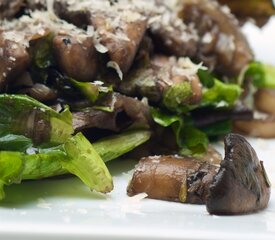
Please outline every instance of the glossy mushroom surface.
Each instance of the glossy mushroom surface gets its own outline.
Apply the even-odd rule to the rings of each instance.
[[[270,197],[270,185],[262,161],[259,160],[255,151],[253,148],[243,136],[236,134],[229,134],[224,138],[225,148],[225,157],[221,164],[218,174],[215,177],[213,183],[210,187],[209,191],[209,195],[206,202],[207,209],[210,214],[223,215],[230,215],[245,214],[261,210],[267,207]]]
[[[132,196],[144,192],[148,195],[148,198],[182,202],[184,203],[201,204],[205,203],[208,192],[209,186],[217,172],[218,168],[217,166],[204,162],[200,162],[193,158],[188,157],[170,156],[157,156],[142,158],[135,169],[133,177],[127,189],[128,196]]]

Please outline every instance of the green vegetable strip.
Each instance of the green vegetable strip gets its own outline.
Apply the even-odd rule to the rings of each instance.
[[[24,163],[20,153],[14,152],[6,152],[2,151],[4,152],[0,152],[0,200],[4,198],[5,194],[3,189],[4,185],[10,185],[14,183],[19,183],[21,179],[21,174],[23,167]]]
[[[208,146],[208,139],[206,135],[198,129],[194,128],[188,121],[184,123],[183,117],[179,115],[175,115],[164,112],[158,109],[151,108],[152,117],[154,121],[161,126],[166,127],[170,127],[173,129],[179,148],[179,153],[187,155],[198,155],[202,154],[207,150]]]
[[[31,139],[36,144],[60,144],[65,142],[70,137],[73,132],[72,121],[72,117],[70,111],[67,109],[60,114],[49,107],[25,95],[16,95],[0,94],[0,136],[9,135],[7,134],[22,135]]]
[[[37,149],[33,148],[29,149],[39,153],[29,155],[17,152],[0,152],[1,154],[6,153],[4,158],[0,154],[0,163],[1,163],[1,159],[7,165],[9,161],[14,162],[14,158],[16,160],[20,159],[20,167],[24,162],[24,167],[20,171],[15,173],[14,176],[20,176],[16,182],[20,182],[20,180],[37,179],[61,175],[68,173],[76,174],[89,187],[98,191],[105,192],[111,189],[112,185],[110,181],[110,175],[103,162],[104,160],[106,162],[116,158],[130,151],[139,145],[147,141],[150,137],[150,132],[146,130],[134,130],[117,135],[105,138],[91,145],[89,141],[85,139],[83,135],[79,134],[71,138],[63,145],[57,147],[46,149]],[[4,168],[2,167],[6,165],[1,164],[0,174],[0,191],[3,190],[3,185],[14,183],[14,180],[9,181],[5,181],[5,174],[1,172],[1,169],[8,169],[8,167]],[[2,198],[5,196],[0,194],[0,200]]]
[[[252,80],[253,85],[259,88],[275,88],[275,67],[271,65],[260,63],[262,62],[252,62],[248,67],[245,73],[245,78],[251,78]]]
[[[95,150],[89,141],[80,133],[79,133],[67,141],[63,146],[67,156],[61,160],[61,165],[71,173],[77,176],[88,186],[93,190],[105,193],[109,192],[113,189],[113,185],[112,178],[106,166],[103,161],[99,155]]]
[[[105,138],[98,141],[93,144],[94,148],[102,158],[104,162],[107,162],[120,156],[128,152],[129,152],[138,146],[149,140],[150,136],[151,136],[151,132],[146,130],[133,130],[121,134]]]
[[[203,93],[203,97],[202,101],[201,106],[212,105],[217,107],[219,106],[228,107],[232,107],[235,103],[240,95],[242,91],[241,87],[236,84],[232,84],[224,83],[216,79],[215,78],[214,85],[210,88],[208,88],[204,89]]]

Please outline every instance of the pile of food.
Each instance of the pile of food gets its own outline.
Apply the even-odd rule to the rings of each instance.
[[[234,131],[261,137],[275,137],[274,118],[275,68],[256,61],[236,18],[231,14],[229,9],[215,1],[199,0],[166,1],[162,0],[80,0],[42,0],[38,1],[24,0],[0,0],[0,199],[5,198],[4,186],[29,180],[72,174],[80,178],[90,189],[104,193],[110,192],[113,188],[112,178],[105,163],[110,160],[122,157],[141,159],[128,186],[128,196],[144,192],[153,198],[200,204],[206,203],[208,211],[215,214],[238,214],[260,210],[267,206],[270,195],[270,185],[263,166],[252,147],[240,134],[228,134]],[[208,142],[225,135],[225,159],[221,161],[221,156]],[[242,199],[247,199],[246,205],[241,205]]]

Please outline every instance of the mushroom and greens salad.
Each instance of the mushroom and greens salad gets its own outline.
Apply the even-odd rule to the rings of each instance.
[[[214,192],[211,182],[218,183],[223,170],[213,164],[220,164],[222,158],[209,143],[209,139],[215,139],[232,131],[234,126],[240,130],[251,133],[247,125],[256,121],[263,129],[269,118],[259,122],[254,117],[253,93],[257,91],[267,96],[264,91],[275,88],[275,68],[256,61],[245,37],[241,32],[238,22],[228,9],[215,1],[198,0],[165,1],[159,0],[139,1],[121,0],[75,0],[71,1],[57,0],[0,0],[0,199],[4,198],[4,186],[30,179],[46,178],[70,173],[76,175],[91,189],[104,193],[110,192],[113,188],[112,177],[104,163],[123,155],[133,158],[149,157],[148,163],[169,165],[168,171],[189,173],[184,175],[192,191],[183,184],[181,175],[161,185],[168,188],[160,193],[155,186],[151,197],[193,203],[209,203],[210,213],[216,212],[213,203],[217,194],[208,200],[209,193]],[[251,187],[241,174],[257,168],[258,173],[251,176],[257,186],[257,194],[267,193],[258,209],[265,207],[269,199],[268,190],[260,191],[259,183],[266,184],[261,175],[264,169],[255,156],[252,168],[238,171],[241,180]],[[139,191],[134,188],[135,182],[131,182],[127,189],[130,196]],[[226,137],[244,141],[240,135],[230,135]],[[159,160],[149,156],[162,155]],[[148,164],[144,158],[139,164]],[[225,210],[216,210],[222,213],[230,214]],[[253,135],[261,136],[261,132]],[[173,191],[169,192],[170,185]]]

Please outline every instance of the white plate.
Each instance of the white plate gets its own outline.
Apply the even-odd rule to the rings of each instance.
[[[7,240],[19,239],[24,240],[74,239],[119,240],[129,239],[133,240],[142,239],[152,240],[157,239],[169,240],[178,239],[275,239],[275,201],[274,188],[268,208],[260,213],[241,216],[225,216],[221,217],[209,215],[204,206],[192,205],[145,199],[139,201],[135,198],[127,198],[126,193],[126,186],[131,174],[125,174],[134,167],[135,161],[113,161],[109,166],[114,176],[115,190],[106,197],[99,194],[92,193],[78,180],[74,178],[66,179],[25,182],[19,185],[14,185],[6,189],[7,198],[0,208],[0,240]],[[267,53],[273,52],[274,34],[271,30],[271,25],[266,27],[263,34],[253,26],[247,25],[244,31],[249,34],[250,40],[258,58],[275,64],[275,56]],[[267,171],[272,183],[275,187],[275,140],[250,139],[251,143],[255,148],[260,159],[264,160]]]

